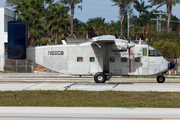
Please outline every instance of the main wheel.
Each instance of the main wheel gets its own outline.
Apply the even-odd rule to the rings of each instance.
[[[94,81],[97,83],[105,83],[106,79],[106,76],[103,74],[105,73],[99,72],[95,74],[94,77]]]
[[[165,81],[165,77],[163,75],[159,75],[157,78],[157,82],[160,83],[164,83]]]

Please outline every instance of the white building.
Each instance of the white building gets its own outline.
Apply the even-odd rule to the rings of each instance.
[[[0,71],[4,71],[5,59],[5,45],[8,41],[7,33],[8,29],[8,21],[15,21],[16,17],[16,16],[15,12],[12,11],[8,9],[4,8],[0,8]]]

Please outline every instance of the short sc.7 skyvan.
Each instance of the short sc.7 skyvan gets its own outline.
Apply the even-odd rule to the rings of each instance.
[[[36,63],[58,72],[62,74],[66,74],[82,76],[93,75],[95,83],[103,83],[110,79],[113,76],[144,76],[157,75],[157,83],[165,83],[165,78],[163,74],[172,69],[176,66],[174,64],[169,62],[154,48],[148,45],[138,44],[132,42],[128,42],[127,40],[118,39],[114,36],[110,35],[106,35],[95,37],[89,41],[76,44],[67,44],[64,40],[62,44],[58,45],[54,45],[31,47],[27,47],[27,31],[23,30],[25,39],[19,40],[19,37],[11,37],[16,36],[14,31],[10,30],[8,35],[9,39],[8,44],[8,57],[14,59],[28,59]],[[16,26],[10,25],[9,29],[16,29]]]

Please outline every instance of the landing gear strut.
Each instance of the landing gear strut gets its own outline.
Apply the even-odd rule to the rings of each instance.
[[[163,75],[159,75],[157,78],[157,82],[160,83],[164,83],[165,81],[165,77]]]

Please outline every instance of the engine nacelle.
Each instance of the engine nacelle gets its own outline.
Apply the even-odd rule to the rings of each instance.
[[[127,51],[127,49],[128,49],[135,46],[135,45],[131,43],[121,42],[116,42],[115,40],[115,44],[110,47],[110,49],[114,52],[118,52]]]

